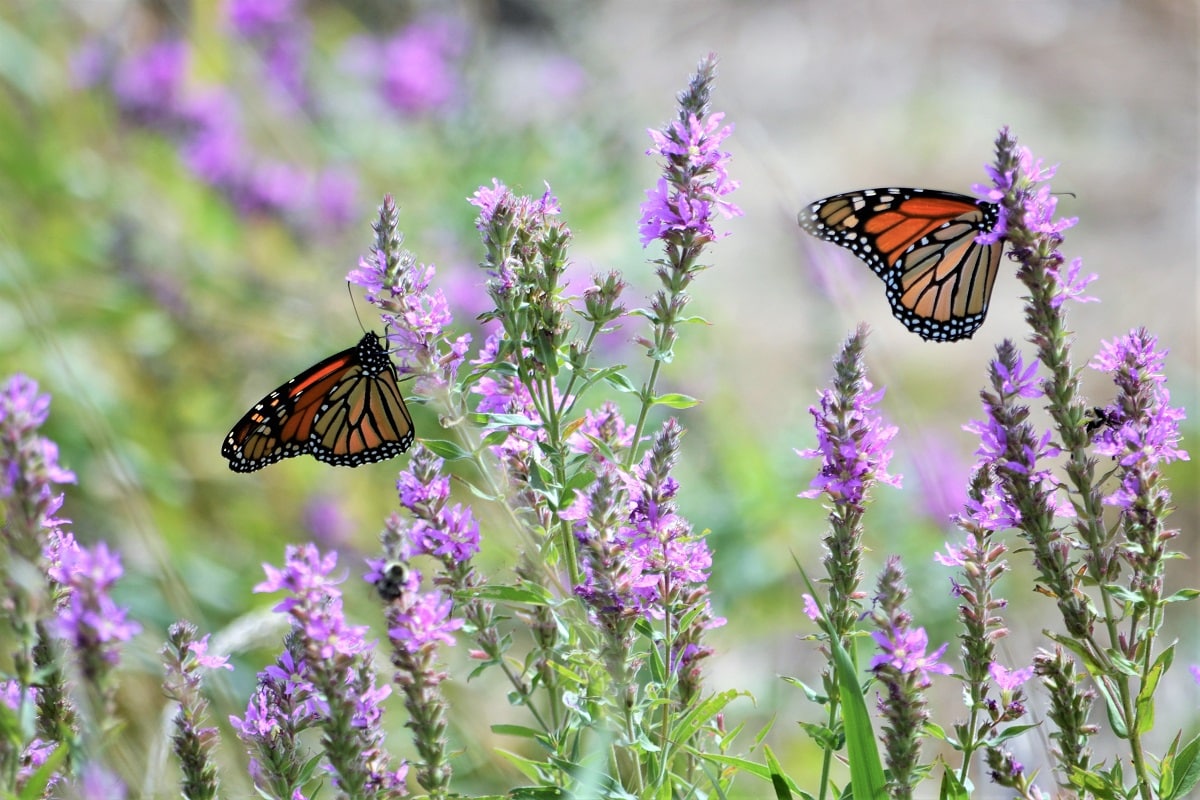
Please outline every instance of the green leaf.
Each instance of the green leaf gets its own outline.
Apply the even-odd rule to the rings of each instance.
[[[871,721],[864,698],[864,691],[858,682],[855,660],[842,644],[830,625],[819,595],[803,568],[797,560],[796,565],[807,588],[817,604],[820,615],[819,623],[827,635],[843,705],[842,716],[847,746],[847,760],[851,775],[851,789],[855,800],[885,800],[887,796],[885,775],[875,742]]]
[[[765,748],[765,756],[770,773],[770,777],[777,800],[789,800],[793,797],[786,776],[782,767],[778,760],[769,746]]]
[[[553,605],[553,598],[541,587],[529,583],[512,586],[492,584],[481,587],[472,593],[473,596],[481,599],[502,602],[521,603],[533,605]]]
[[[689,408],[698,405],[700,401],[688,395],[677,393],[667,393],[653,398],[652,405],[664,405],[672,408],[681,409]]]
[[[1163,674],[1168,670],[1173,662],[1175,648],[1173,644],[1160,653],[1144,679],[1136,699],[1135,713],[1136,729],[1137,733],[1144,733],[1152,729],[1155,719],[1154,694]]]
[[[840,749],[842,741],[838,734],[827,726],[823,724],[800,721],[797,725],[824,751],[835,752]]]
[[[474,455],[453,441],[436,439],[422,439],[421,443],[424,447],[440,457],[447,460],[457,460],[472,459]]]
[[[943,765],[942,781],[939,787],[939,800],[970,800],[970,791],[959,780],[956,773],[947,765]]]
[[[492,732],[500,735],[515,736],[524,738],[537,739],[543,734],[538,730],[524,726],[513,724],[494,724],[489,727]]]
[[[1039,724],[1023,724],[1007,727],[1000,731],[993,737],[989,737],[986,743],[989,746],[996,747],[1028,730],[1038,728]]]
[[[1128,739],[1129,735],[1128,728],[1124,720],[1109,679],[1100,675],[1100,679],[1095,682],[1095,686],[1102,696],[1104,700],[1109,723],[1115,735],[1123,739]]]
[[[1106,593],[1123,604],[1129,606],[1145,606],[1147,601],[1142,593],[1133,591],[1126,587],[1115,584],[1107,584],[1102,588]]]
[[[680,741],[687,741],[698,732],[733,700],[742,693],[736,690],[727,690],[715,694],[693,707],[681,718],[676,721],[672,736]]]
[[[812,795],[799,789],[792,780],[780,770],[775,772],[771,766],[752,761],[741,757],[712,753],[702,753],[697,755],[707,761],[715,764],[733,767],[741,774],[749,775],[767,781],[773,781],[776,775],[786,782],[788,789],[806,800],[814,800]],[[778,763],[773,756],[769,756],[772,763]],[[769,747],[764,749],[769,751]]]
[[[847,758],[850,770],[853,795],[856,799],[883,800],[887,797],[885,776],[875,741],[870,718],[858,679],[853,659],[835,635],[830,637],[829,645],[836,667],[843,705],[843,720],[846,734]]]
[[[788,683],[800,687],[809,700],[819,705],[824,705],[830,700],[827,696],[812,688],[802,681],[792,677],[784,676],[783,680]]]
[[[474,496],[489,502],[499,502],[503,499],[498,495],[487,491],[470,481],[463,480],[462,482]]]
[[[1184,602],[1193,600],[1200,596],[1200,590],[1194,589],[1188,589],[1184,588],[1163,599],[1161,603],[1167,603]]]
[[[1169,788],[1163,786],[1160,795],[1165,800],[1180,800],[1189,796],[1192,790],[1200,780],[1200,733],[1186,744],[1172,760],[1170,769],[1173,785]],[[1167,765],[1164,761],[1163,773],[1167,771]]]
[[[490,430],[498,428],[510,428],[514,427],[534,429],[542,427],[542,423],[519,414],[499,413],[488,413],[483,416],[486,418],[485,429]]]
[[[623,373],[618,372],[612,374],[604,375],[603,378],[607,383],[620,392],[631,394],[638,394],[640,390],[635,387]]]

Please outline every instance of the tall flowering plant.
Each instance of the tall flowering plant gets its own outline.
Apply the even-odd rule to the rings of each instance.
[[[947,664],[944,644],[930,654],[928,637],[905,608],[910,596],[898,558],[888,558],[869,611],[859,586],[861,555],[871,532],[862,522],[871,485],[886,481],[888,429],[871,406],[881,398],[862,377],[862,330],[848,341],[835,363],[836,381],[813,409],[819,446],[801,455],[822,459],[818,475],[803,496],[823,498],[830,512],[824,597],[805,596],[806,609],[821,626],[822,651],[831,657],[823,691],[807,690],[827,712],[826,723],[804,725],[827,755],[817,797],[835,792],[829,757],[845,745],[854,795],[912,798],[923,780],[936,776],[941,797],[968,797],[983,777],[1012,797],[1182,798],[1191,794],[1200,776],[1200,738],[1175,737],[1163,755],[1147,752],[1157,694],[1174,660],[1177,644],[1160,640],[1167,610],[1198,596],[1193,588],[1167,593],[1164,576],[1178,532],[1165,526],[1172,506],[1162,467],[1189,456],[1180,446],[1182,409],[1171,405],[1164,372],[1166,353],[1144,327],[1107,342],[1089,365],[1113,377],[1116,399],[1098,406],[1083,396],[1066,315],[1067,301],[1090,302],[1085,290],[1096,275],[1084,275],[1079,258],[1068,262],[1059,249],[1075,220],[1055,218],[1056,198],[1046,181],[1055,174],[1004,130],[1000,133],[991,184],[976,187],[987,201],[999,204],[999,223],[983,240],[1006,243],[1027,292],[1025,314],[1036,361],[1028,361],[1017,344],[1003,340],[988,368],[988,388],[981,392],[984,418],[963,426],[980,440],[962,511],[951,519],[964,534],[934,559],[954,571],[949,590],[958,601],[960,668]],[[1045,643],[1027,664],[1004,664],[996,643],[1009,633],[1001,587],[1013,551],[1029,559],[1038,577],[1038,596],[1053,607],[1040,633]],[[832,673],[859,670],[845,654],[867,619],[876,648],[863,689],[876,692],[880,745],[871,742],[871,725]],[[934,723],[925,694],[937,676],[962,683],[965,711],[949,726]],[[1040,740],[1053,742],[1044,760],[1048,769],[1041,777],[1017,760],[1013,745],[1041,726]],[[1109,762],[1096,758],[1089,741],[1105,726],[1123,747]],[[921,761],[922,743],[939,738],[958,755],[933,764]],[[1044,403],[1052,425],[1041,431],[1031,416],[1030,402]]]

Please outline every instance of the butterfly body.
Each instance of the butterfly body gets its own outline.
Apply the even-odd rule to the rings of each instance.
[[[413,424],[399,389],[396,368],[375,333],[366,333],[356,346],[331,356],[271,392],[245,414],[227,435],[221,451],[234,472],[251,472],[285,458],[307,454],[329,464],[352,467],[391,458],[409,449],[414,439]]]
[[[970,337],[985,320],[1004,243],[980,243],[976,238],[993,230],[999,218],[999,206],[954,193],[916,188],[878,188],[840,194],[819,200],[799,212],[800,227],[817,237],[845,247],[866,263],[884,281],[886,294],[894,315],[910,330],[927,340],[952,341]]]

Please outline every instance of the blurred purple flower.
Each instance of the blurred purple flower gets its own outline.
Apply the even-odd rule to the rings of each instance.
[[[247,173],[240,206],[246,211],[276,213],[299,209],[306,205],[312,193],[313,177],[308,170],[282,161],[265,159],[256,162]]]
[[[109,46],[99,39],[93,38],[87,40],[75,50],[70,59],[70,71],[73,89],[88,89],[99,85],[108,79],[113,59]]]
[[[930,519],[938,525],[944,524],[962,509],[967,497],[961,478],[966,471],[967,465],[959,453],[942,438],[929,432],[924,432],[909,451],[913,453],[912,463],[916,473],[916,485],[922,507]]]
[[[69,783],[62,786],[55,794],[68,800],[92,800],[97,797],[107,800],[124,800],[128,795],[128,789],[116,775],[101,763],[97,761],[89,761],[80,768],[79,775]]]
[[[189,46],[184,40],[168,40],[158,41],[118,64],[112,79],[112,88],[122,111],[145,124],[161,124],[175,121],[180,107],[181,93],[190,53]]]
[[[241,183],[250,159],[249,152],[241,130],[239,109],[233,96],[219,90],[212,90],[189,99],[180,112],[189,130],[181,146],[182,156],[189,169],[201,180],[218,187],[235,187]]]
[[[541,87],[550,98],[558,103],[577,97],[588,84],[588,75],[579,62],[573,58],[562,54],[548,56],[541,65]]]
[[[318,220],[328,227],[336,229],[343,228],[358,219],[359,178],[349,165],[335,168],[326,168],[317,175],[314,200]]]
[[[383,96],[392,107],[403,114],[418,115],[444,110],[455,99],[460,79],[455,61],[467,47],[467,31],[462,23],[449,17],[437,16],[416,21],[384,43],[382,86]]]
[[[297,13],[297,0],[226,0],[224,13],[231,27],[240,35],[248,37],[266,34],[290,23]]]
[[[352,521],[347,517],[339,500],[333,496],[317,493],[306,499],[303,511],[303,524],[317,543],[329,549],[341,549],[352,543],[354,528]]]

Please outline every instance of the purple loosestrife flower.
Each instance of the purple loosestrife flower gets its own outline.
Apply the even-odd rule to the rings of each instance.
[[[710,222],[714,209],[726,216],[741,215],[741,210],[724,198],[739,186],[726,172],[729,155],[718,148],[732,130],[721,126],[723,114],[709,114],[709,100],[716,67],[715,56],[710,55],[701,61],[686,90],[680,94],[677,120],[650,134],[655,144],[646,154],[663,157],[663,174],[642,206],[639,227],[644,248],[654,239],[662,242],[664,255],[654,263],[661,286],[652,296],[646,316],[652,324],[653,339],[639,338],[655,366],[643,390],[643,411],[636,426],[635,441],[639,439],[645,423],[645,403],[653,396],[661,363],[671,361],[679,326],[690,298],[687,289],[697,273],[706,267],[700,261],[705,246],[718,238]]]
[[[216,797],[218,787],[217,770],[211,753],[220,735],[215,727],[201,727],[207,712],[207,704],[200,691],[201,669],[232,668],[224,657],[210,656],[207,652],[208,636],[197,640],[195,626],[185,622],[176,622],[169,628],[169,640],[160,652],[166,664],[165,695],[179,705],[174,720],[173,749],[180,762],[183,774],[182,794],[190,800]]]
[[[1095,476],[1095,462],[1088,450],[1088,432],[1081,423],[1087,406],[1080,392],[1078,370],[1073,367],[1070,353],[1071,337],[1066,318],[1066,299],[1087,302],[1093,299],[1084,292],[1095,276],[1082,274],[1082,263],[1078,258],[1067,263],[1059,249],[1064,239],[1063,232],[1077,222],[1072,218],[1055,220],[1057,201],[1046,181],[1054,175],[1054,168],[1044,166],[1004,128],[997,137],[995,165],[987,169],[993,180],[992,188],[982,187],[990,200],[1001,204],[1003,225],[996,229],[1010,246],[1010,257],[1019,262],[1018,277],[1028,290],[1025,315],[1038,356],[1048,376],[1042,380],[1042,389],[1064,457],[1064,471],[1073,507],[1080,509],[1072,525],[1090,579],[1103,586],[1115,578],[1114,553],[1102,520],[1100,493]],[[1069,618],[1068,627],[1074,635],[1083,632],[1089,615],[1080,608],[1065,608],[1060,594],[1060,610]],[[1052,555],[1045,549],[1038,557],[1040,569],[1058,570],[1045,562]],[[1067,586],[1050,587],[1057,593]],[[1060,553],[1052,558],[1067,562]]]
[[[250,771],[256,788],[275,798],[291,798],[304,785],[303,766],[310,758],[299,750],[298,735],[328,716],[328,705],[322,701],[308,678],[308,666],[302,655],[300,638],[293,632],[286,640],[285,649],[276,662],[258,674],[256,688],[249,700],[243,717],[230,716],[229,722],[251,754]]]
[[[1051,443],[1050,431],[1039,435],[1028,420],[1030,409],[1018,400],[1036,396],[1038,391],[1032,384],[1033,374],[1024,365],[1020,352],[1006,339],[997,348],[997,356],[989,367],[993,391],[980,392],[987,419],[973,422],[964,428],[978,434],[981,440],[975,478],[986,482],[968,505],[968,518],[980,527],[975,533],[993,529],[996,522],[1012,519],[1031,548],[1043,585],[1053,593],[1070,632],[1074,635],[1085,635],[1092,623],[1092,614],[1086,602],[1074,592],[1073,547],[1053,521],[1058,517],[1071,517],[1076,514],[1069,501],[1060,495],[1061,485],[1046,464],[1061,451]]]
[[[816,424],[818,447],[797,452],[803,458],[821,458],[822,465],[809,490],[800,493],[800,497],[813,498],[823,496],[828,500],[830,531],[824,540],[827,550],[824,560],[829,584],[828,616],[834,630],[843,636],[854,627],[863,595],[859,589],[862,527],[861,522],[870,490],[878,481],[898,487],[901,477],[888,474],[887,470],[892,454],[888,447],[897,429],[886,424],[874,406],[882,398],[883,390],[875,392],[866,377],[863,359],[867,333],[867,326],[861,326],[847,340],[836,359],[833,388],[822,391],[820,405],[809,407]]]
[[[589,605],[589,612],[607,638],[602,650],[610,671],[623,691],[628,689],[632,675],[629,653],[632,627],[639,617],[664,621],[669,649],[666,659],[679,677],[680,703],[686,707],[698,696],[701,675],[697,664],[713,651],[702,643],[704,631],[726,623],[711,612],[707,582],[712,558],[704,538],[693,535],[690,524],[674,510],[678,483],[670,474],[678,458],[678,444],[682,429],[674,418],[667,420],[644,457],[629,476],[616,464],[605,463],[588,491],[578,491],[576,501],[561,517],[576,522],[575,533],[580,545],[582,580],[574,592]],[[677,631],[671,626],[686,616],[690,625]]]
[[[340,790],[354,797],[387,798],[403,796],[405,767],[392,769],[385,749],[378,705],[388,692],[388,687],[376,688],[371,653],[374,644],[364,641],[365,626],[349,626],[343,618],[341,591],[335,587],[345,578],[334,579],[329,575],[336,566],[336,553],[322,556],[314,545],[288,546],[283,569],[263,564],[268,579],[254,588],[262,592],[286,590],[292,594],[274,608],[291,616],[297,629],[311,682],[329,706],[323,722],[325,754]]]
[[[453,319],[442,290],[428,291],[436,269],[431,266],[417,265],[414,256],[402,248],[403,236],[398,227],[398,210],[391,195],[386,195],[380,208],[378,220],[373,225],[375,243],[371,253],[360,258],[358,268],[350,272],[345,279],[366,289],[366,300],[381,309],[381,316],[389,331],[388,340],[397,347],[400,358],[399,373],[417,375],[416,392],[432,397],[448,407],[450,386],[464,360],[471,336],[465,334],[451,341],[446,333]]]
[[[408,524],[398,523],[397,532],[404,536],[399,551],[391,555],[405,561],[420,555],[429,555],[442,561],[445,571],[455,581],[460,580],[470,568],[469,562],[480,550],[479,524],[470,508],[461,504],[449,505],[450,481],[444,470],[444,460],[419,444],[412,452],[407,469],[401,472],[397,484],[401,505],[410,511],[415,521]]]
[[[452,775],[446,752],[447,705],[439,687],[448,675],[437,668],[438,644],[455,645],[455,632],[463,626],[465,620],[452,617],[454,602],[437,591],[422,594],[419,590],[420,574],[409,568],[393,591],[386,594],[385,614],[391,651],[391,661],[396,670],[392,680],[401,688],[410,717],[406,724],[413,732],[414,743],[423,760],[415,769],[418,782],[434,796],[443,796]],[[377,561],[368,577],[378,588],[383,565]],[[480,608],[479,601],[470,601],[466,614],[477,614]]]
[[[633,446],[634,426],[626,423],[616,405],[610,401],[605,401],[599,411],[585,410],[583,423],[567,438],[567,443],[573,452],[592,455],[598,460],[606,458],[596,445],[598,444],[615,457],[619,464],[621,454]]]
[[[732,132],[732,126],[721,126],[725,115],[717,112],[703,119],[689,110],[687,116],[667,125],[662,131],[648,130],[655,145],[646,151],[646,155],[661,156],[667,161],[666,173],[647,194],[647,200],[641,207],[642,216],[639,225],[643,247],[658,238],[669,244],[681,241],[686,237],[697,244],[722,238],[729,234],[717,235],[711,225],[714,210],[726,218],[743,215],[739,207],[724,198],[739,187],[739,182],[729,179],[726,168],[730,155],[718,148]]]
[[[100,542],[92,549],[78,545],[69,533],[62,533],[58,543],[47,546],[48,575],[64,589],[56,613],[54,632],[69,643],[76,652],[85,679],[99,686],[114,665],[118,663],[120,645],[132,639],[142,629],[138,623],[127,620],[127,609],[116,604],[109,593],[123,573],[119,557],[109,552],[106,543]]]
[[[1103,498],[1103,502],[1120,508],[1122,528],[1128,544],[1118,552],[1132,567],[1131,588],[1141,594],[1148,608],[1155,609],[1162,598],[1165,562],[1169,556],[1168,545],[1178,532],[1164,528],[1163,521],[1170,512],[1171,496],[1162,474],[1162,466],[1177,460],[1189,460],[1189,454],[1180,448],[1179,422],[1185,417],[1183,409],[1169,405],[1170,397],[1163,372],[1166,352],[1157,349],[1157,339],[1143,327],[1111,342],[1107,342],[1092,363],[1093,368],[1111,374],[1119,392],[1115,405],[1106,413],[1115,423],[1098,431],[1094,439],[1095,452],[1118,460],[1119,486]]]
[[[881,651],[868,664],[884,691],[877,706],[885,721],[882,732],[886,761],[891,774],[889,789],[893,798],[911,798],[913,786],[920,777],[919,761],[921,732],[929,716],[924,692],[932,683],[929,674],[951,674],[951,667],[938,662],[947,645],[927,654],[928,638],[923,628],[911,628],[911,617],[903,607],[911,593],[904,581],[904,574],[898,556],[888,558],[878,580],[875,610],[870,614],[877,629],[871,633]]]
[[[872,632],[872,636],[881,652],[872,658],[868,669],[877,670],[885,665],[903,674],[913,673],[918,675],[918,683],[923,689],[932,683],[927,674],[932,673],[949,675],[952,671],[952,667],[938,662],[948,645],[944,644],[933,653],[927,653],[928,637],[923,627],[914,629],[895,629]]]

